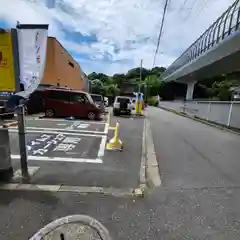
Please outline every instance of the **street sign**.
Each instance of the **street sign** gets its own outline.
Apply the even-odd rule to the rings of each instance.
[[[0,92],[14,92],[16,89],[15,82],[14,67],[13,58],[12,45],[12,41],[11,32],[5,31],[4,32],[0,32]]]

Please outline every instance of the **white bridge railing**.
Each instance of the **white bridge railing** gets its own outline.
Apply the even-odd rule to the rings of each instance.
[[[180,112],[206,120],[230,127],[236,128],[240,129],[240,101],[227,102],[223,101],[184,101],[186,102],[180,101],[176,101],[168,102],[160,101],[158,106],[162,107]]]

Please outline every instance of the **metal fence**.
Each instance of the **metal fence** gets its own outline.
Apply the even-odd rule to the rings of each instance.
[[[159,102],[159,106],[162,107],[180,112],[183,112],[189,115],[198,117],[205,120],[213,122],[230,127],[240,129],[240,101],[227,102],[219,101],[188,101],[184,102],[180,101],[175,101],[171,102]]]
[[[240,0],[236,0],[233,5],[228,8],[226,12],[225,12],[205,31],[188,49],[164,72],[163,76],[164,78],[168,76],[183,66],[199,57],[219,43],[226,39],[229,35],[236,34],[240,29]]]

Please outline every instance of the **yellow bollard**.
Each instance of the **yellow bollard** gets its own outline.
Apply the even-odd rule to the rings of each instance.
[[[121,140],[119,138],[119,127],[120,127],[118,122],[116,122],[116,128],[115,126],[114,136],[109,142],[108,144],[107,142],[106,149],[109,150],[120,150],[120,152],[123,148],[123,145]]]
[[[137,100],[136,102],[136,105],[135,110],[137,115],[141,114],[140,113],[140,104]]]
[[[140,115],[144,115],[143,101],[140,101]]]

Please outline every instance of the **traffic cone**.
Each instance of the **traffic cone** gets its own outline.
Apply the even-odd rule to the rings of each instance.
[[[108,142],[110,143],[107,143],[106,148],[108,150],[120,150],[120,152],[123,148],[123,145],[121,140],[119,138],[119,124],[117,121],[114,133],[114,137]]]

